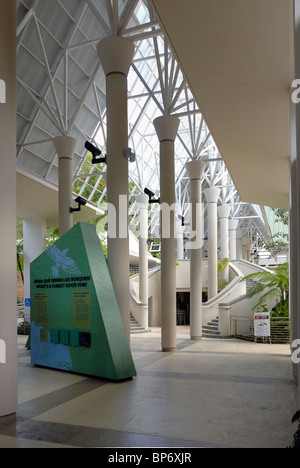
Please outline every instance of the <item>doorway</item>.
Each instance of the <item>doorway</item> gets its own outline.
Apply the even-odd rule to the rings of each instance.
[[[176,309],[177,325],[190,325],[190,292],[177,292],[177,304]]]

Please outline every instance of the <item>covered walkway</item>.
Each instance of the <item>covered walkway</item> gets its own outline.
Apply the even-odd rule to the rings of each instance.
[[[204,339],[198,342],[189,340],[189,327],[177,327],[177,353],[162,353],[160,349],[160,329],[152,329],[151,333],[131,336],[132,350],[138,374],[133,380],[117,384],[98,379],[30,366],[30,353],[24,347],[26,337],[19,337],[19,404],[16,416],[0,419],[0,447],[36,448],[61,447],[157,447],[246,448],[285,448],[291,445],[296,428],[290,422],[295,409],[295,398],[291,372],[291,353],[288,345],[257,344],[235,340],[222,340]]]

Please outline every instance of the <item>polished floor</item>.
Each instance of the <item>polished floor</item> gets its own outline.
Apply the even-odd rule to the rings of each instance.
[[[25,349],[26,337],[18,337],[19,357],[19,405],[17,415],[0,419],[0,448],[32,448],[145,447],[253,448],[285,448],[291,445],[296,428],[290,422],[295,409],[295,394],[291,373],[291,356],[289,346],[253,343],[235,340],[204,339],[200,342],[190,341],[188,327],[178,327],[178,348],[176,353],[161,353],[160,348],[160,329],[153,329],[150,333],[131,336],[132,352],[138,374],[136,378],[122,383],[114,383],[99,379],[36,367],[30,365],[30,352]]]

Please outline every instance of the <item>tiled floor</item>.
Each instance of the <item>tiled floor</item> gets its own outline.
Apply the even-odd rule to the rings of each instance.
[[[29,353],[24,346],[27,338],[19,337],[19,406],[16,417],[0,418],[0,448],[55,447],[215,447],[285,448],[290,445],[296,428],[291,424],[291,417],[295,411],[294,388],[291,376],[291,357],[288,345],[257,344],[234,340],[214,340],[204,339],[200,342],[190,341],[187,327],[178,327],[178,348],[176,353],[162,353],[160,346],[160,329],[154,329],[151,333],[131,336],[132,351],[138,374],[136,378],[122,383],[118,383],[31,366]]]

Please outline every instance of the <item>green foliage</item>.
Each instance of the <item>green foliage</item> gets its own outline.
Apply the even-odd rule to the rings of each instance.
[[[253,308],[253,310],[263,306],[268,298],[277,298],[279,302],[275,309],[281,316],[287,316],[289,309],[288,302],[289,280],[289,266],[287,262],[283,264],[279,265],[272,271],[264,271],[251,274],[243,278],[241,281],[254,280],[258,282],[248,290],[247,297],[251,298],[264,292],[259,299],[257,303]]]
[[[273,310],[274,314],[274,316],[279,317],[288,317],[289,315],[289,297],[287,297],[284,304],[279,303]]]
[[[151,255],[156,258],[160,260],[161,260],[161,251],[153,251],[155,252],[151,252]],[[153,245],[159,245],[161,244],[161,240],[157,238],[153,239],[152,238],[150,243],[149,244],[149,249],[152,241]]]
[[[265,248],[268,251],[276,258],[278,254],[286,249],[288,245],[288,235],[284,233],[277,233],[272,237],[272,241],[270,244],[266,244]]]
[[[46,237],[47,247],[49,247],[54,244],[59,237],[59,228],[54,228],[56,229],[47,229]]]
[[[285,225],[288,226],[289,222],[289,217],[288,210],[283,209],[279,208],[273,208],[273,212],[274,212],[276,218],[276,222],[281,222]]]
[[[224,271],[229,264],[230,263],[230,259],[228,258],[224,258],[219,261],[218,262],[217,270],[218,276]]]
[[[288,248],[289,239],[289,235],[284,232],[278,232],[272,236],[271,242],[265,246],[266,250],[270,252],[275,259],[277,255]],[[275,218],[275,223],[279,223],[283,226],[289,226],[289,214],[287,210],[278,208],[272,208]]]
[[[219,278],[222,272],[224,272],[226,268],[227,268],[230,262],[230,259],[228,258],[224,258],[219,261],[218,262],[217,266],[218,282],[218,290],[220,291],[225,288],[228,284],[228,282],[224,279]]]
[[[108,256],[107,253],[107,245],[105,243],[101,243],[104,256],[107,261]]]

